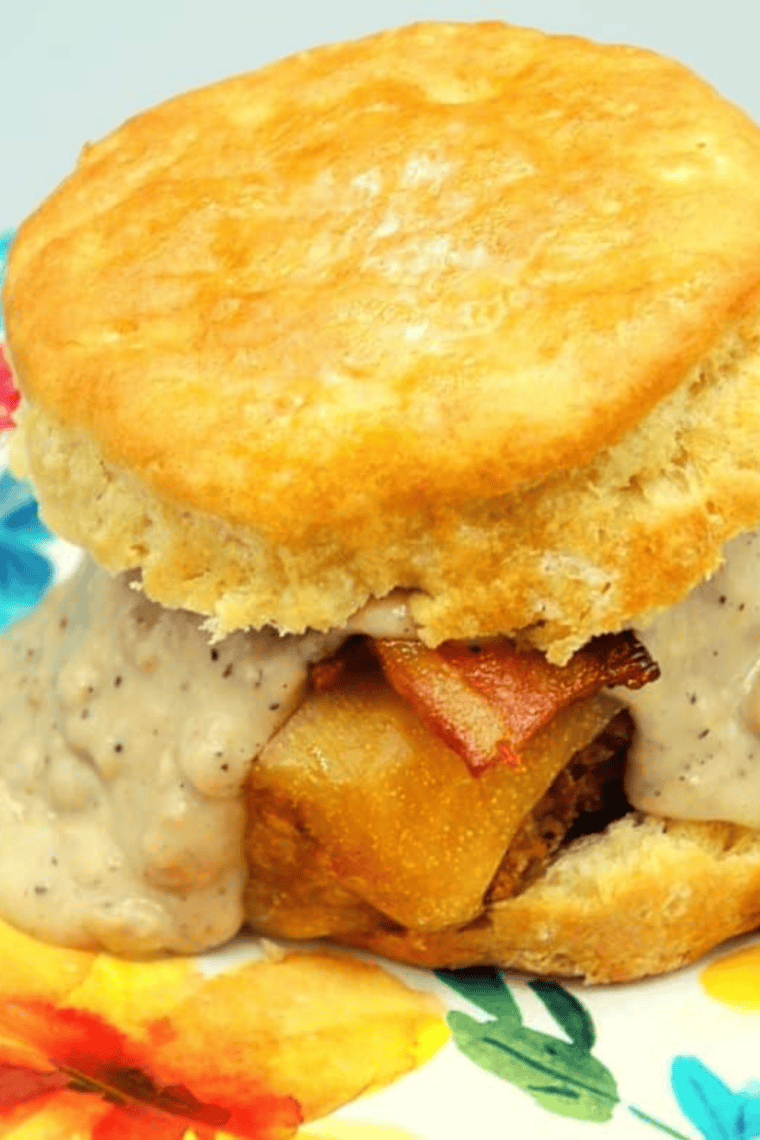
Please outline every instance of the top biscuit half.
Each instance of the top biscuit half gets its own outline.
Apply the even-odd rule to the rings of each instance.
[[[760,518],[760,359],[757,352],[760,279],[760,133],[747,117],[682,66],[650,52],[490,23],[430,23],[319,48],[188,94],[139,115],[84,152],[75,171],[20,229],[10,255],[5,300],[10,353],[26,402],[23,429],[29,464],[48,521],[112,570],[140,566],[147,593],[166,604],[204,612],[218,631],[270,623],[285,631],[337,625],[366,600],[400,585],[415,591],[412,605],[426,641],[522,630],[559,661],[594,633],[638,622],[680,597],[717,566],[724,541]]]

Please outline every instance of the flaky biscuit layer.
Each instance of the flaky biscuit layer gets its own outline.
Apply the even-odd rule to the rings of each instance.
[[[381,596],[397,585],[416,589],[410,603],[426,641],[528,630],[529,637],[560,661],[593,634],[642,622],[679,598],[716,568],[726,539],[756,522],[760,500],[757,440],[760,436],[760,358],[754,320],[734,329],[684,383],[620,441],[583,468],[557,474],[537,485],[491,500],[477,499],[432,513],[424,509],[367,520],[379,533],[375,545],[326,527],[312,543],[273,543],[251,528],[233,527],[220,519],[161,499],[133,475],[105,463],[91,438],[57,422],[29,402],[24,423],[28,456],[49,524],[68,539],[85,544],[110,570],[141,566],[146,592],[166,604],[209,614],[218,631],[273,623],[286,630],[338,626],[371,595]]]

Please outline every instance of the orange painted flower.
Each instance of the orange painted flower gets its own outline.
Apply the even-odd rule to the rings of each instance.
[[[320,1118],[371,1089],[380,1088],[427,1061],[449,1039],[440,1004],[429,995],[412,990],[379,966],[335,953],[264,953],[209,977],[191,957],[135,962],[45,945],[0,921],[0,1136],[15,1140],[190,1140],[231,1140],[235,1137],[280,1140],[292,1136],[301,1120]]]
[[[253,1074],[238,1089],[228,1085],[219,1105],[201,1102],[186,1084],[165,1084],[155,1069],[147,1045],[125,1035],[88,1010],[55,1007],[47,1002],[6,1000],[0,1003],[0,1027],[8,1037],[0,1043],[0,1122],[23,1105],[42,1107],[52,1094],[66,1089],[102,1101],[105,1113],[92,1125],[91,1140],[181,1140],[190,1128],[200,1140],[213,1140],[219,1130],[247,1140],[279,1140],[292,1135],[303,1117],[294,1098],[273,1094]]]

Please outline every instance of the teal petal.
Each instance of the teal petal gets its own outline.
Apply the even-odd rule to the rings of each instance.
[[[53,568],[46,558],[32,550],[19,546],[0,544],[0,628],[5,627],[35,605],[47,588],[53,577]]]
[[[705,1140],[755,1140],[760,1134],[760,1095],[752,1092],[734,1092],[715,1074],[697,1058],[692,1056],[679,1056],[674,1059],[671,1070],[671,1082],[674,1093],[683,1113],[702,1133]]]
[[[18,480],[7,470],[0,473],[0,541],[4,544],[22,545],[33,548],[51,539],[52,535],[39,519],[38,508],[29,484]]]

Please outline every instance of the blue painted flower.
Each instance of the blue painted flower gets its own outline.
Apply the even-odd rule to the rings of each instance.
[[[760,1086],[754,1081],[742,1090],[734,1092],[696,1057],[679,1056],[674,1059],[671,1071],[671,1084],[681,1109],[691,1122],[700,1130],[706,1140],[752,1140],[760,1136]]]
[[[6,470],[0,473],[0,630],[36,604],[48,586],[53,576],[53,566],[38,548],[52,537],[38,518],[37,505],[27,484],[19,482]]]

